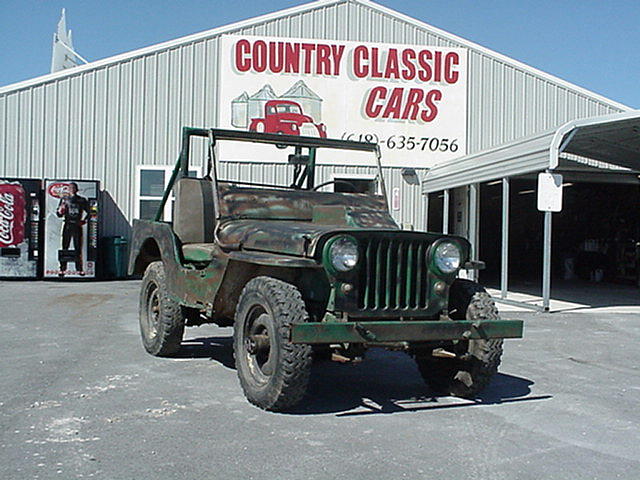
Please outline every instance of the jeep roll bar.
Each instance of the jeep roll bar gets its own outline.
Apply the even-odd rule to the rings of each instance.
[[[154,221],[159,221],[174,184],[177,179],[188,176],[189,166],[190,143],[191,137],[203,137],[209,139],[209,158],[210,162],[208,176],[213,172],[213,182],[217,183],[216,164],[214,152],[215,143],[219,140],[225,140],[269,144],[286,147],[291,146],[296,147],[296,154],[303,147],[309,148],[309,175],[307,179],[309,189],[313,188],[316,150],[320,148],[361,151],[375,153],[382,196],[387,200],[386,190],[381,165],[381,152],[378,144],[372,143],[322,138],[252,132],[213,128],[209,129],[188,127],[183,127],[181,151],[169,181],[165,190]],[[216,191],[214,197],[217,206],[217,185],[215,185]]]

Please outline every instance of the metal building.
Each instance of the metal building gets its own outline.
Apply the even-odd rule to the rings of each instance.
[[[179,149],[180,129],[184,125],[203,127],[217,126],[222,115],[231,110],[231,101],[248,100],[258,90],[237,92],[222,102],[219,91],[229,85],[221,62],[230,53],[225,50],[229,38],[243,36],[289,39],[310,39],[339,42],[369,43],[377,48],[405,45],[462,52],[466,55],[465,76],[460,111],[463,147],[456,155],[470,154],[555,127],[573,119],[616,113],[628,110],[625,106],[571,84],[451,34],[367,0],[319,0],[313,2],[0,88],[0,174],[13,177],[63,177],[101,180],[104,190],[105,218],[102,232],[106,235],[128,235],[132,218],[147,215],[158,202]],[[394,219],[419,230],[427,229],[427,206],[418,181],[436,161],[412,162],[408,154],[406,164],[388,164],[384,169]],[[223,173],[261,180],[282,174],[284,165],[238,160],[224,162]],[[321,180],[340,177],[369,179],[375,175],[371,167],[341,163],[321,166]],[[468,194],[459,194],[464,223],[469,224]],[[346,109],[357,110],[359,105],[350,106],[345,99]],[[273,93],[280,96],[287,92],[285,87]],[[291,77],[290,85],[304,78]],[[240,126],[248,122],[235,119]],[[465,226],[459,233],[469,234]]]

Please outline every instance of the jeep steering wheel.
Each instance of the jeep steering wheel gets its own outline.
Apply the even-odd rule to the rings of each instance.
[[[353,192],[339,192],[342,193],[358,193],[357,190],[356,186],[352,183],[348,181],[340,179],[335,179],[320,184],[313,187],[311,191],[317,191],[318,189],[331,184],[336,184],[340,183],[348,185],[353,189]]]

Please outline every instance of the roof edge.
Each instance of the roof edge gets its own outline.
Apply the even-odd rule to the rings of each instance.
[[[336,4],[345,3],[360,0],[316,0],[300,5],[254,17],[171,40],[108,57],[69,69],[43,75],[0,87],[0,95],[34,86],[62,78],[71,76],[127,60],[166,50],[182,45],[217,36],[238,29],[276,19],[285,16],[312,10]]]
[[[390,15],[419,27],[431,30],[435,33],[454,42],[459,43],[477,51],[482,54],[501,61],[523,70],[528,70],[541,77],[587,96],[593,97],[603,102],[624,110],[632,110],[632,108],[619,102],[610,99],[600,94],[591,91],[531,66],[523,62],[518,61],[504,55],[481,45],[453,34],[427,23],[381,5],[369,0],[347,0],[362,4],[386,14]]]
[[[433,31],[437,35],[475,50],[482,54],[523,70],[528,70],[532,73],[542,78],[589,97],[623,110],[634,110],[628,106],[608,98],[519,61],[511,58],[422,21],[369,0],[316,0],[311,2],[229,24],[164,42],[109,57],[70,69],[44,75],[12,84],[0,88],[0,95],[10,92],[19,90],[105,66],[122,61],[173,48],[183,44],[190,43],[226,33],[230,31],[290,15],[320,8],[331,5],[345,3],[357,3],[421,28]]]

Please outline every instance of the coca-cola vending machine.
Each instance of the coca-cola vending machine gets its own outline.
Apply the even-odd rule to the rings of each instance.
[[[0,278],[38,278],[40,273],[41,237],[42,220],[41,213],[41,191],[42,181],[33,179],[22,179],[0,178]]]
[[[99,200],[99,182],[83,180],[54,180],[46,179],[44,188],[45,206],[44,263],[44,278],[95,278],[98,249],[98,229],[100,209]]]

